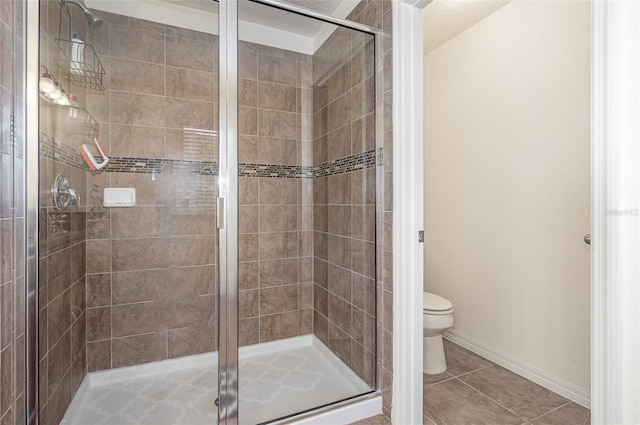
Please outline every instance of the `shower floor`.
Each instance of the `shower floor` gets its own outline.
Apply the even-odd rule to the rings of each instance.
[[[192,356],[87,374],[62,421],[61,425],[182,425],[217,424],[217,409],[214,403],[218,392],[217,369],[217,352]],[[248,425],[260,423],[368,392],[371,388],[364,382],[314,336],[307,335],[273,342],[240,348],[239,368],[240,372],[240,424]]]

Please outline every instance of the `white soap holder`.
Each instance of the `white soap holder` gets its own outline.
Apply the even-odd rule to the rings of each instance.
[[[135,206],[136,200],[136,192],[135,188],[104,188],[103,195],[103,207],[131,207]]]

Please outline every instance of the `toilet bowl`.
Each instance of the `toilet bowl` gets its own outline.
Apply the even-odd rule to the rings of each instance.
[[[451,302],[444,298],[428,292],[424,292],[423,297],[423,372],[426,374],[437,374],[445,372],[447,369],[442,338],[442,334],[447,330],[453,326],[453,306]]]

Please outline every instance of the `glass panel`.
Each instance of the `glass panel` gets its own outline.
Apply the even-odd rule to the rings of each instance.
[[[376,387],[375,162],[375,55],[374,36],[249,1],[239,1],[238,84],[239,140],[239,328],[240,424],[256,424],[282,418],[369,392]]]
[[[59,0],[41,0],[40,54],[42,95],[40,101],[40,312],[40,423],[58,425],[64,417],[72,424],[212,424],[217,422],[217,312],[218,240],[216,222],[218,155],[218,59],[217,2],[200,3],[198,11],[170,2],[101,2],[109,11],[91,10],[86,14],[76,2],[61,7]],[[58,174],[58,197],[54,203],[52,188]],[[135,189],[135,203],[127,192],[108,189]],[[55,79],[63,91],[51,96]],[[58,105],[54,100],[61,97],[70,104]],[[110,195],[113,207],[104,206]],[[103,25],[94,25],[99,17]]]

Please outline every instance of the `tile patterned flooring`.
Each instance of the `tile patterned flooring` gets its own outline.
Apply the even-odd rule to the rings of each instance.
[[[214,404],[217,394],[217,353],[207,353],[197,355],[134,366],[91,373],[85,379],[60,425],[204,425],[217,423],[217,409]],[[371,389],[326,347],[316,338],[308,335],[240,348],[239,364],[240,424],[252,425],[351,397],[367,392]]]
[[[424,414],[423,425],[577,425],[590,423],[590,410],[583,407],[495,364],[455,344],[445,340],[445,351],[448,369],[445,373],[437,375],[423,375],[424,393]],[[391,425],[385,417],[376,417],[356,423],[360,425]]]

